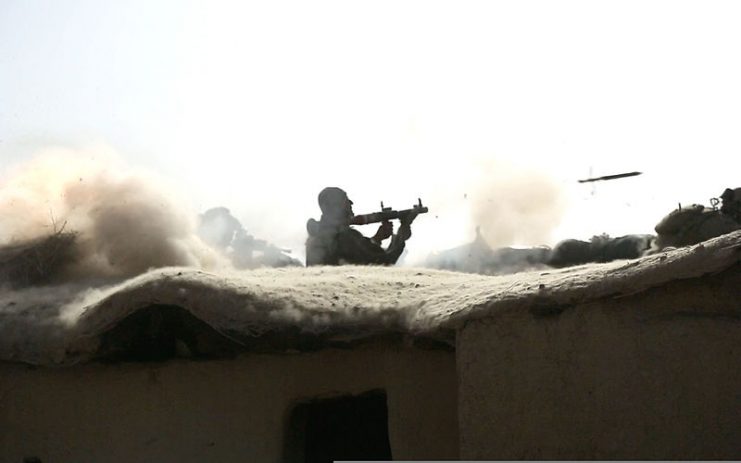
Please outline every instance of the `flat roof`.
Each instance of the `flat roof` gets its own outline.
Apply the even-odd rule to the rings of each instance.
[[[45,365],[80,363],[94,359],[100,347],[101,337],[137,311],[154,306],[178,306],[237,344],[247,344],[248,340],[287,331],[321,339],[364,339],[392,333],[451,341],[452,332],[468,320],[493,316],[500,311],[531,306],[535,304],[555,306],[588,302],[618,295],[634,294],[678,280],[698,278],[727,270],[741,262],[741,230],[699,244],[636,259],[558,269],[541,270],[500,276],[490,276],[416,268],[355,266],[265,269],[216,274],[190,268],[167,268],[155,270],[113,286],[92,289],[83,283],[0,291],[0,360]]]

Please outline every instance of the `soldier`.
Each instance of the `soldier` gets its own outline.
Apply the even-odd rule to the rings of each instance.
[[[205,242],[212,246],[224,251],[230,246],[237,235],[245,232],[241,223],[231,214],[229,209],[225,207],[216,207],[208,210],[199,216],[198,234]]]
[[[308,238],[306,244],[306,252],[307,266],[316,265],[338,265],[349,264],[372,265],[393,265],[404,250],[406,240],[411,237],[411,224],[417,214],[409,214],[401,218],[401,224],[397,233],[393,235],[393,227],[390,221],[383,222],[376,233],[372,238],[367,238],[350,226],[354,213],[352,207],[353,203],[342,189],[335,187],[328,187],[319,192],[318,201],[322,214],[320,222],[310,218],[307,224]],[[381,246],[381,242],[392,236],[389,246],[385,249]]]
[[[224,207],[215,207],[200,215],[198,234],[206,243],[219,250],[231,260],[233,265],[239,269],[249,269],[261,267],[272,267],[301,266],[301,262],[285,254],[288,250],[281,249],[263,240],[258,240],[247,232],[239,221]]]
[[[722,203],[720,209],[721,213],[734,219],[737,223],[741,224],[741,188],[731,189],[732,188],[727,188],[720,197]]]
[[[670,247],[678,247],[696,244],[715,237],[741,229],[741,222],[738,215],[741,210],[738,206],[736,192],[730,189],[726,189],[721,197],[723,204],[720,210],[709,208],[696,204],[675,210],[666,216],[655,228],[657,235],[654,247],[648,254]]]

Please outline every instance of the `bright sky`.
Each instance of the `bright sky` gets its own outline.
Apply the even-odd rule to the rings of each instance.
[[[495,170],[537,170],[563,189],[566,209],[547,245],[566,237],[587,238],[596,233],[646,233],[678,203],[705,203],[728,187],[741,187],[741,2],[568,1],[378,1],[248,2],[4,0],[0,5],[0,170],[31,157],[36,149],[56,142],[72,146],[109,145],[132,165],[151,169],[183,186],[184,199],[200,210],[216,205],[228,206],[254,235],[300,250],[307,217],[320,215],[314,199],[324,185],[346,188],[358,213],[375,211],[380,200],[398,208],[410,207],[420,196],[433,211],[419,220],[412,239],[438,250],[472,239],[474,223],[467,217],[467,201],[498,179]],[[643,171],[643,176],[591,185],[576,184],[576,179],[628,171]]]

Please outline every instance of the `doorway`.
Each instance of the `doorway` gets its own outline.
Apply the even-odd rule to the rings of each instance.
[[[330,463],[336,460],[392,460],[389,441],[387,399],[385,390],[372,390],[359,395],[350,395],[314,400],[296,405],[290,413],[287,436],[285,461],[299,463]]]

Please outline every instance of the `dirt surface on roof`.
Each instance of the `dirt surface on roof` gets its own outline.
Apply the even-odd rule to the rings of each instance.
[[[218,274],[187,268],[168,268],[152,271],[113,286],[91,288],[84,283],[19,290],[0,290],[0,360],[46,365],[78,363],[95,359],[103,336],[136,311],[154,306],[178,306],[236,343],[247,345],[249,340],[288,332],[320,339],[361,339],[393,333],[451,342],[454,330],[467,320],[491,316],[502,311],[555,307],[615,296],[633,294],[677,280],[695,278],[723,271],[741,262],[741,232],[735,232],[697,245],[664,252],[639,259],[553,270],[528,272],[503,276],[489,276],[411,268],[358,266],[264,269]]]

